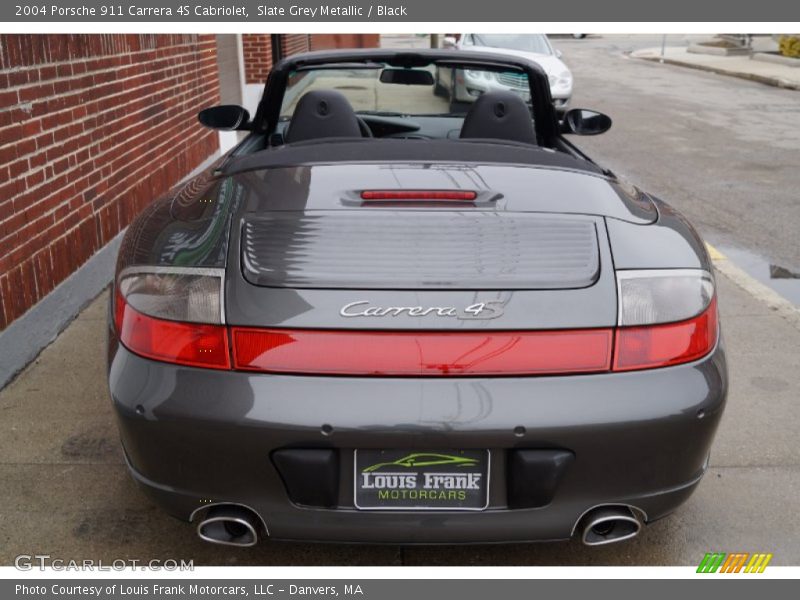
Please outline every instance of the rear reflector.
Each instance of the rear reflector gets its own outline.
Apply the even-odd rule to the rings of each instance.
[[[706,310],[694,318],[684,321],[666,324],[618,328],[616,335],[616,352],[614,362],[614,370],[619,371],[654,368],[689,362],[703,357],[713,349],[717,340],[718,322],[715,296]]]
[[[205,368],[230,369],[227,328],[225,326],[171,321],[151,317],[138,312],[125,302],[121,295],[117,294],[115,305],[115,322],[121,343],[133,352],[151,359],[173,363]]]
[[[473,191],[447,190],[366,190],[361,192],[361,199],[371,201],[474,201],[477,197],[477,193]]]
[[[492,375],[521,375],[608,371],[611,363],[612,330],[608,329],[561,331],[491,332],[402,332],[293,330],[232,328],[235,369],[280,373],[405,376]]]

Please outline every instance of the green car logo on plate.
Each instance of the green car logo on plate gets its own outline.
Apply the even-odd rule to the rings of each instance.
[[[451,455],[430,453],[413,453],[394,461],[374,464],[361,470],[365,473],[371,472],[386,466],[395,466],[408,468],[444,465],[450,465],[462,467],[469,466],[473,466],[479,463],[477,459]]]

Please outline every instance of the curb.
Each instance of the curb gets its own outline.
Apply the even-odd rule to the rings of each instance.
[[[780,79],[756,74],[733,71],[711,66],[685,62],[665,57],[666,58],[647,56],[631,56],[637,59],[683,67],[729,76],[752,81],[784,89],[796,90],[800,90],[800,83],[795,83]]]

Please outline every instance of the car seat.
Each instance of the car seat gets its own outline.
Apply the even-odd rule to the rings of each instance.
[[[357,115],[345,96],[340,92],[333,90],[313,90],[303,95],[297,104],[285,135],[286,144],[316,139],[336,137],[362,137],[362,131],[360,127]]]
[[[527,104],[515,93],[508,91],[493,91],[482,94],[474,103],[465,117],[459,137],[464,138],[497,139],[537,145],[537,138],[530,110]]]

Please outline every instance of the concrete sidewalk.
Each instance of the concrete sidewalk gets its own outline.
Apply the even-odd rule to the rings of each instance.
[[[796,59],[799,66],[795,67],[754,59],[748,56],[719,56],[689,52],[687,47],[666,47],[663,56],[663,63],[708,71],[724,75],[737,77],[783,88],[800,90],[800,59]],[[630,57],[658,62],[662,60],[661,48],[657,47],[638,50],[631,53]]]
[[[172,519],[156,509],[136,487],[126,472],[106,388],[104,347],[107,292],[101,295],[31,364],[0,395],[0,564],[9,565],[18,554],[51,554],[54,558],[77,559],[193,559],[197,565],[325,565],[474,564],[478,565],[533,564],[593,565],[696,565],[708,550],[774,553],[773,565],[800,564],[800,524],[793,516],[800,512],[800,445],[797,441],[800,419],[796,401],[800,395],[800,330],[722,274],[718,281],[723,329],[727,344],[731,383],[728,405],[712,453],[710,470],[693,497],[672,516],[647,527],[639,537],[625,544],[588,548],[577,542],[498,546],[428,547],[354,546],[267,542],[251,549],[223,548],[199,541],[192,526]]]

